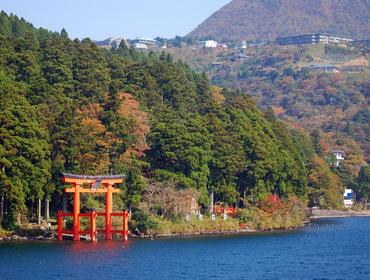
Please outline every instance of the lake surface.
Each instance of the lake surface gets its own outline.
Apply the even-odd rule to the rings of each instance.
[[[145,240],[132,240],[127,243],[119,242],[99,242],[95,244],[87,242],[0,242],[0,279],[106,279],[295,279],[353,279],[370,280],[370,218],[361,218],[327,219],[315,222],[306,228],[290,232],[255,234],[234,236]]]

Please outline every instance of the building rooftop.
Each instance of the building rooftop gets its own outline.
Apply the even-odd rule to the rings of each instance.
[[[106,180],[117,179],[121,179],[125,178],[125,176],[124,174],[116,175],[103,175],[95,176],[85,175],[71,174],[65,173],[61,173],[61,177],[64,178],[76,179],[91,180]]]
[[[336,66],[331,64],[323,63],[310,63],[312,64],[308,65],[308,67],[313,68],[335,68]]]
[[[133,40],[135,41],[143,41],[154,42],[152,43],[157,42],[155,39],[142,37],[138,37]]]
[[[300,34],[288,36],[286,36],[275,38],[278,39],[293,38],[297,37],[310,36],[325,36],[334,37],[350,39],[354,40],[356,39],[345,36],[338,35],[325,33],[310,33],[306,34]]]
[[[199,41],[199,43],[213,42],[217,42],[216,43],[218,42],[214,40],[202,40],[204,41]]]
[[[344,153],[342,154],[346,153],[342,150],[332,150],[332,153]]]

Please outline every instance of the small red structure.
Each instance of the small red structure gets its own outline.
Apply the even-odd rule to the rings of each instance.
[[[128,212],[125,210],[119,213],[112,213],[112,197],[113,193],[119,193],[120,189],[115,189],[113,185],[122,183],[125,175],[99,176],[90,176],[70,174],[62,173],[61,179],[63,183],[72,184],[72,187],[64,190],[65,193],[73,193],[73,213],[63,213],[63,211],[58,211],[58,239],[63,240],[63,233],[73,234],[73,240],[75,241],[80,240],[80,234],[89,234],[91,238],[91,241],[96,241],[96,232],[105,232],[106,240],[112,240],[112,233],[117,233],[122,234],[124,242],[128,240]],[[94,211],[87,213],[80,213],[80,193],[106,193],[106,211],[103,213],[98,213]],[[112,230],[112,216],[120,216],[124,219],[122,221],[123,223],[122,230]],[[73,217],[73,230],[67,230],[63,229],[63,218],[67,216]],[[90,230],[80,230],[80,217],[90,217]],[[96,229],[96,217],[104,215],[106,223],[105,229],[102,230]],[[88,185],[90,188],[84,188],[83,185]],[[103,185],[103,189],[99,187]]]
[[[228,216],[235,217],[237,213],[237,211],[235,207],[225,207],[225,206],[221,204],[217,204],[215,205],[214,206],[214,214],[218,215],[227,214]]]

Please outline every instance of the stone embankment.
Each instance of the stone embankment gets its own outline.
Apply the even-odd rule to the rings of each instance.
[[[53,236],[55,235],[50,236],[46,236],[42,235],[38,236],[20,236],[15,234],[13,235],[7,236],[0,238],[0,241],[19,241],[36,240],[55,240],[57,239]]]
[[[314,209],[310,210],[310,219],[330,218],[347,217],[366,216],[370,216],[370,211],[357,211],[347,210],[349,211],[331,210]]]
[[[54,240],[56,239],[55,232],[54,230],[43,227],[38,225],[32,224],[28,224],[24,227],[18,229],[14,231],[4,231],[0,232],[0,241],[17,241],[38,240]]]

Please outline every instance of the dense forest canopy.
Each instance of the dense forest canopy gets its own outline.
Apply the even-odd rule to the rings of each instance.
[[[240,203],[240,197],[247,204],[256,205],[271,194],[276,194],[285,199],[296,197],[322,207],[340,207],[342,187],[338,176],[331,171],[329,165],[318,155],[310,136],[302,130],[293,130],[277,119],[271,110],[262,111],[257,108],[253,98],[241,92],[224,89],[218,93],[225,98],[215,98],[215,93],[205,74],[197,73],[181,61],[174,62],[170,54],[163,53],[159,56],[152,52],[147,55],[130,49],[123,43],[115,50],[100,49],[90,40],[70,40],[66,31],[50,32],[44,29],[36,29],[24,20],[1,12],[0,20],[0,194],[7,202],[8,214],[5,220],[8,225],[14,224],[17,219],[33,217],[36,200],[45,198],[52,199],[52,210],[60,207],[63,186],[60,182],[60,172],[91,174],[125,173],[127,176],[121,203],[134,211],[140,208],[143,193],[149,184],[172,184],[178,190],[193,189],[199,193],[199,203],[205,209],[209,203],[209,192],[214,191],[216,200],[231,204]]]

